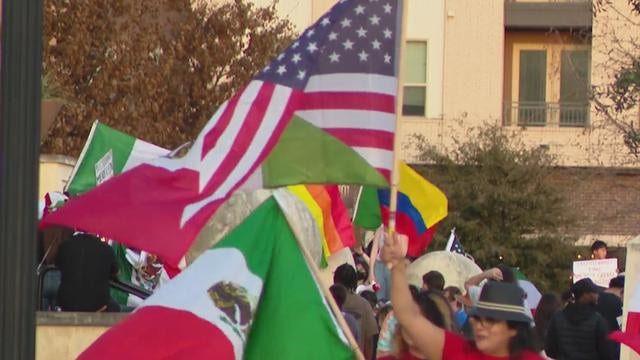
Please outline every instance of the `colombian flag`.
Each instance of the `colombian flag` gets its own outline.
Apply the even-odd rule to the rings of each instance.
[[[400,179],[398,187],[398,207],[396,215],[396,231],[408,236],[409,240],[407,255],[411,257],[419,257],[432,240],[437,224],[447,216],[447,198],[443,192],[420,175],[405,163],[401,162],[399,166]],[[388,225],[390,194],[390,189],[378,189],[370,187],[363,187],[354,212],[354,224],[366,229],[374,230],[383,223]]]

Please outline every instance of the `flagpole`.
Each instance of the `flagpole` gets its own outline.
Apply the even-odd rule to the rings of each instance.
[[[69,186],[76,175],[77,171],[83,161],[87,151],[90,143],[93,138],[96,128],[99,122],[98,120],[95,120],[92,125],[91,129],[86,142],[73,168],[71,173],[68,178],[63,190],[67,192]]]
[[[354,221],[356,217],[359,209],[359,202],[363,191],[363,187],[362,184],[359,188],[359,189],[355,203],[353,212],[352,217],[352,218]]]
[[[455,232],[456,228],[454,226],[451,231],[450,236],[446,245],[445,250],[446,251],[451,251],[452,246],[455,239]]]
[[[299,227],[296,226],[290,221],[288,216],[285,216],[287,222],[295,237],[300,249],[309,268],[324,297],[335,317],[339,326],[345,335],[350,346],[355,355],[356,359],[361,360],[365,360],[365,359],[352,333],[332,295],[321,279],[320,275],[320,271],[313,258],[304,244],[301,239],[305,236],[300,231]],[[278,200],[278,196],[274,196],[277,202]]]
[[[323,295],[332,311],[340,327],[344,333],[348,341],[350,346],[358,360],[365,360],[363,355],[352,333],[332,295],[329,290],[321,280],[319,270],[313,258],[301,240],[302,237],[296,227],[290,224],[290,227],[294,233],[296,239],[306,261],[313,275],[321,290]]]
[[[402,0],[397,3],[401,5],[401,18],[399,40],[399,50],[396,56],[397,76],[397,81],[396,104],[395,108],[396,116],[396,130],[394,134],[393,163],[393,167],[391,177],[389,215],[389,226],[388,231],[390,235],[394,233],[396,229],[396,217],[398,198],[399,168],[399,150],[400,140],[398,136],[401,119],[404,92],[403,86],[404,68],[402,62],[403,54],[405,53],[407,13],[407,1]]]

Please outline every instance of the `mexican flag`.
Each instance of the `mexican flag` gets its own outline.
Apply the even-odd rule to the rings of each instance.
[[[113,243],[112,246],[115,254],[118,271],[117,275],[120,280],[153,292],[158,288],[170,280],[170,276],[162,264],[155,262],[150,266],[151,270],[145,273],[144,266],[147,265],[150,255],[143,251],[135,251],[117,243]],[[138,307],[143,301],[140,297],[112,288],[110,292],[112,298],[121,305],[131,307]]]
[[[84,359],[118,359],[122,358],[181,359],[353,359],[353,354],[322,296],[316,279],[312,275],[283,213],[273,197],[263,203],[236,228],[212,248],[204,253],[183,272],[148,298],[137,311],[96,340],[79,358]]]
[[[73,170],[66,188],[70,194],[77,195],[88,191],[112,177],[137,165],[144,161],[161,157],[169,154],[169,150],[167,150],[114,129],[97,121],[95,121],[79,158]]]

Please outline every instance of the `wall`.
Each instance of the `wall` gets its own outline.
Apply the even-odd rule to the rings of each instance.
[[[528,127],[521,132],[523,141],[530,146],[545,146],[557,157],[560,164],[564,166],[587,166],[591,167],[608,166],[632,166],[637,164],[629,155],[619,132],[614,128],[604,123],[602,118],[592,107],[591,116],[591,126],[584,128],[561,127],[550,125],[543,127]],[[556,102],[558,97],[559,83],[559,62],[558,55],[561,48],[580,46],[582,40],[580,36],[572,37],[565,33],[555,33],[546,31],[530,32],[520,32],[510,31],[505,34],[504,71],[504,102],[513,101],[513,86],[517,85],[517,74],[514,82],[512,72],[516,73],[518,64],[513,62],[514,46],[538,46],[552,51],[556,55],[548,61],[548,101]],[[597,86],[611,77],[610,68],[602,65],[606,58],[603,52],[611,38],[610,31],[620,31],[623,26],[623,22],[602,24],[610,15],[605,13],[594,18],[592,45],[591,83]]]
[[[55,360],[74,359],[94,341],[109,328],[105,326],[37,326],[36,333],[36,360]]]
[[[315,21],[320,18],[320,16],[327,12],[336,2],[336,0],[307,0],[313,3],[312,8],[313,6],[312,13],[312,19],[311,17],[312,22]],[[309,25],[311,24],[310,22]]]
[[[39,179],[39,199],[43,199],[46,193],[52,191],[62,191],[72,171],[75,164],[75,159],[69,157],[58,155],[50,155],[44,154],[40,156]]]
[[[84,313],[62,312],[38,312],[36,316],[36,360],[59,360],[74,359],[95,340],[112,326],[129,314],[122,313]]]
[[[613,246],[624,246],[627,241],[640,233],[640,170],[591,168],[557,168],[552,172],[551,183],[558,187],[564,197],[568,208],[575,210],[576,224],[573,230],[580,238],[577,244],[588,246],[596,239],[601,239]]]
[[[502,0],[449,0],[446,5],[445,52],[444,83],[444,106],[445,118],[458,118],[464,115],[470,119],[483,119],[500,118],[501,112],[503,65],[504,13]]]
[[[408,161],[415,161],[416,152],[410,141],[412,134],[420,134],[426,137],[428,143],[444,150],[453,145],[452,136],[463,136],[469,128],[480,125],[486,121],[499,121],[501,116],[503,65],[504,15],[503,0],[447,0],[443,9],[444,20],[442,82],[442,115],[428,118],[403,118],[399,132],[403,143],[401,157]],[[438,8],[432,1],[424,2],[420,6]]]
[[[443,65],[444,59],[444,34],[445,4],[445,0],[431,0],[429,1],[417,0],[408,1],[407,15],[406,38],[408,40],[427,41],[427,83],[426,118],[442,118]]]

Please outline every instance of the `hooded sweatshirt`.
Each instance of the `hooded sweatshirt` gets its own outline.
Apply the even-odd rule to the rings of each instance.
[[[570,304],[564,309],[556,313],[552,319],[550,324],[545,343],[545,349],[548,356],[558,360],[614,360],[611,344],[607,339],[608,329],[606,322],[602,316],[596,312],[595,307],[591,305],[581,304]]]

